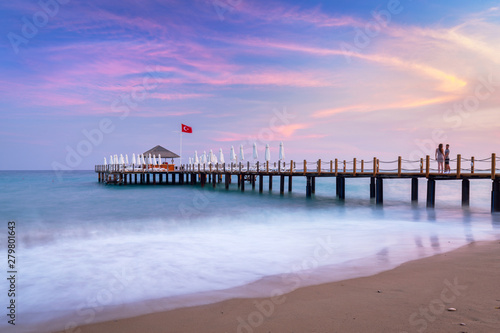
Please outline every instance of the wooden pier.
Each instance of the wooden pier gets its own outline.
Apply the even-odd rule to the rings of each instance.
[[[315,192],[316,178],[336,177],[336,195],[339,200],[345,200],[345,189],[346,179],[353,178],[370,178],[369,192],[370,198],[374,198],[377,204],[382,204],[384,200],[383,196],[384,180],[395,179],[411,179],[411,201],[418,202],[418,178],[427,178],[427,196],[426,201],[427,207],[431,208],[435,207],[436,193],[436,182],[446,180],[462,180],[462,206],[468,206],[470,201],[470,181],[477,179],[492,179],[491,206],[491,212],[500,212],[500,170],[496,168],[500,161],[496,154],[484,159],[464,158],[459,154],[456,159],[450,160],[457,166],[448,173],[437,173],[435,169],[431,168],[431,162],[436,163],[428,156],[424,159],[413,161],[405,160],[400,157],[393,161],[381,161],[376,158],[368,161],[355,159],[349,161],[336,159],[325,163],[321,160],[310,162],[297,163],[292,160],[288,163],[282,161],[275,163],[235,163],[183,165],[174,169],[167,169],[152,165],[95,165],[95,171],[98,175],[98,181],[107,184],[129,185],[134,184],[163,185],[195,185],[200,183],[202,187],[212,184],[214,188],[223,182],[226,189],[228,189],[233,177],[236,176],[239,190],[244,191],[248,183],[254,191],[258,182],[258,192],[264,192],[264,177],[268,177],[269,190],[272,190],[272,177],[279,177],[280,191],[282,195],[285,191],[285,182],[288,182],[288,191],[291,192],[293,177],[306,177],[305,197],[311,197]]]

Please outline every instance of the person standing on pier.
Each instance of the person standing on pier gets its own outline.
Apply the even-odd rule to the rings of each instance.
[[[443,162],[444,164],[444,158],[445,154],[443,149],[443,145],[441,142],[436,150],[435,157],[438,163],[438,173],[443,173],[444,169]]]
[[[445,156],[445,173],[449,173],[451,172],[450,165],[450,148],[449,150],[450,145],[448,144],[446,144],[446,148],[444,152]]]

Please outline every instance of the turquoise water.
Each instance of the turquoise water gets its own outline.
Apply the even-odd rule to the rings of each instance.
[[[284,292],[305,285],[371,274],[397,266],[403,262],[451,250],[474,241],[498,239],[500,235],[500,217],[490,213],[491,180],[471,181],[471,208],[463,209],[460,204],[460,181],[438,181],[436,209],[430,210],[425,207],[425,180],[420,180],[420,201],[417,205],[410,203],[410,180],[385,180],[384,207],[377,207],[369,197],[368,179],[346,179],[346,202],[335,199],[335,179],[316,179],[316,195],[309,199],[305,198],[305,180],[294,177],[293,192],[280,196],[278,179],[274,176],[273,192],[259,193],[247,185],[244,194],[238,190],[235,179],[228,192],[221,183],[218,188],[193,186],[106,186],[97,182],[97,175],[90,171],[66,172],[61,180],[51,171],[4,171],[0,173],[1,199],[0,215],[3,220],[2,249],[6,254],[7,221],[16,221],[18,285],[16,332],[42,332],[112,318],[117,309],[122,316],[158,311],[186,305],[203,303],[236,296],[269,296],[266,288],[245,290],[237,287],[274,276],[274,287]],[[8,304],[6,293],[2,292],[2,304]],[[0,329],[7,327],[3,320]]]

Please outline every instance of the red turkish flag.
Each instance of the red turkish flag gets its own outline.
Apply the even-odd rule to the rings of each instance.
[[[192,133],[192,127],[186,126],[188,125],[181,124],[182,126],[182,132],[187,133]]]

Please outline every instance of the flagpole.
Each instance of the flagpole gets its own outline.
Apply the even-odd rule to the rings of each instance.
[[[182,130],[180,133],[180,161],[179,165],[180,163],[179,167],[183,166],[182,165]]]

